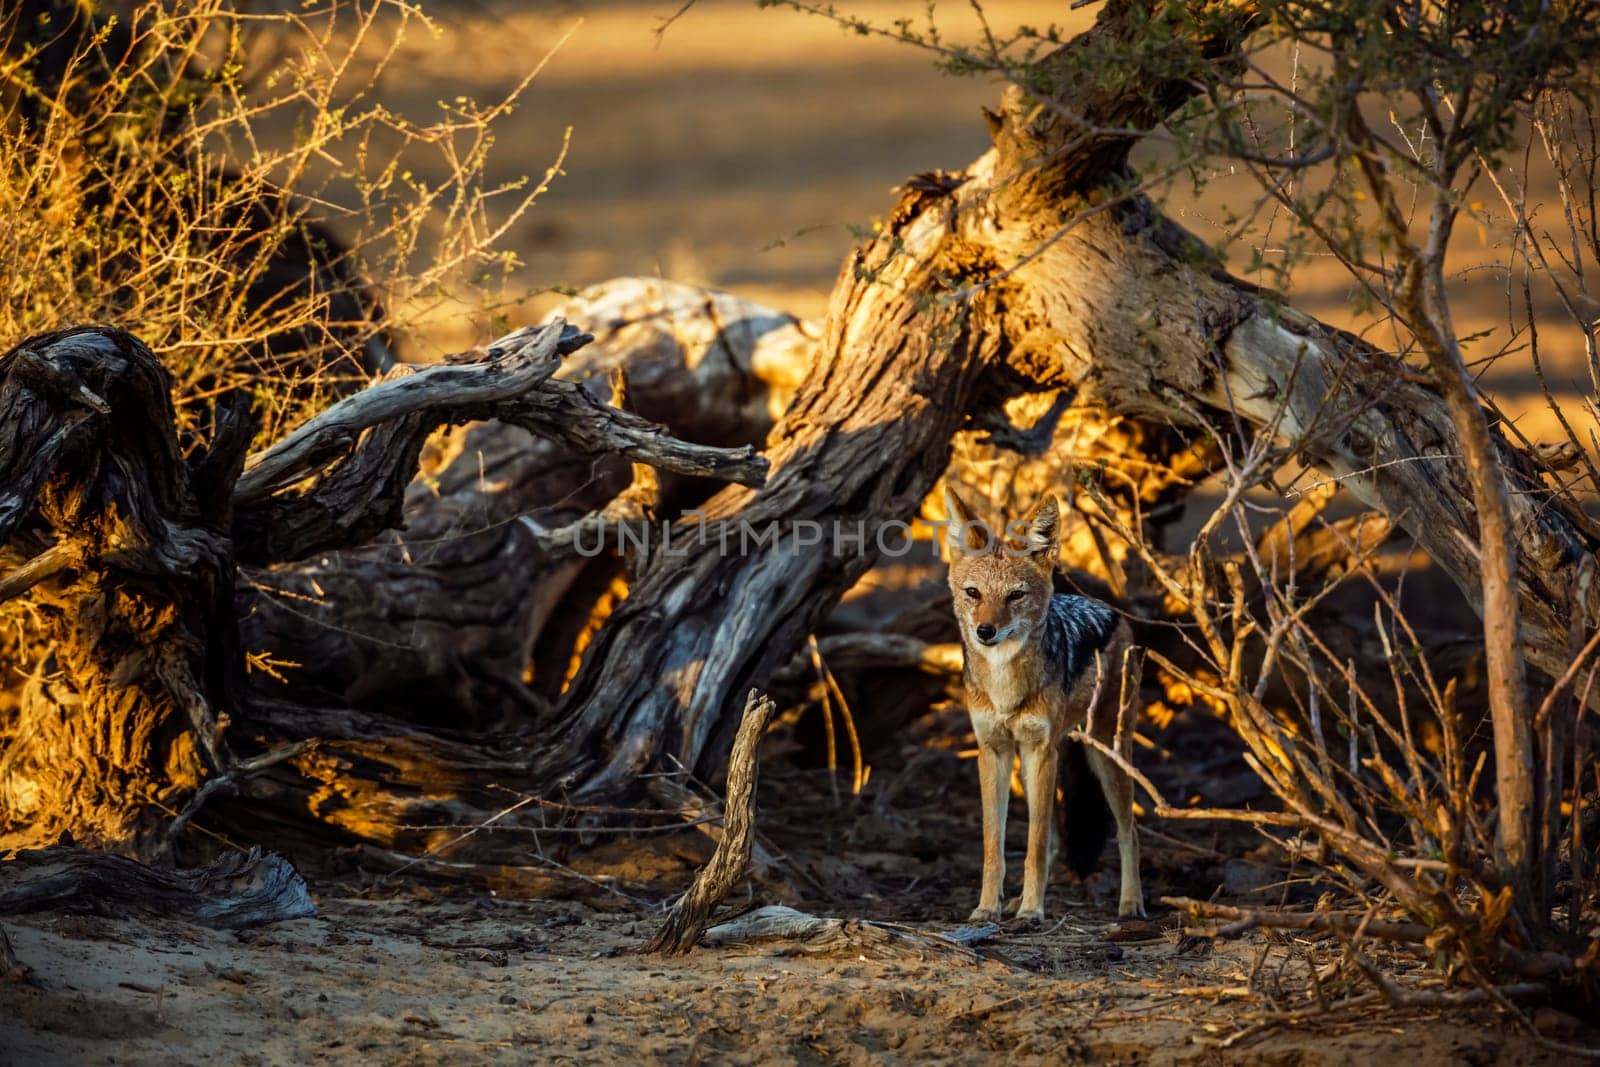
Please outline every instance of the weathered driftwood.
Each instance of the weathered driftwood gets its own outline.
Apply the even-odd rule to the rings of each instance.
[[[684,894],[671,907],[661,927],[644,948],[646,952],[680,955],[693,948],[706,928],[712,912],[743,877],[750,864],[754,831],[754,800],[757,782],[759,745],[776,706],[757,690],[750,690],[729,761],[725,793],[723,835],[713,853]]]
[[[121,856],[78,848],[60,847],[41,850],[23,850],[0,863],[0,914],[10,915],[45,910],[59,911],[83,907],[142,915],[176,917],[216,927],[240,928],[317,914],[304,880],[284,858],[253,849],[248,852],[228,852],[206,867],[189,870],[161,870]]]
[[[781,942],[780,952],[791,955],[823,955],[846,954],[865,955],[877,959],[894,958],[937,959],[941,961],[980,964],[988,959],[971,946],[999,934],[999,925],[959,928],[949,934],[933,933],[898,924],[814,916],[783,905],[766,905],[706,930],[702,939],[706,945],[720,947]]]
[[[258,682],[276,697],[322,703],[332,696],[353,707],[418,722],[497,730],[544,715],[559,692],[580,643],[602,617],[597,609],[624,572],[614,552],[580,558],[554,550],[554,539],[579,537],[591,552],[604,516],[615,516],[619,493],[627,504],[629,464],[622,456],[585,454],[558,437],[537,436],[520,424],[491,420],[452,430],[424,449],[424,474],[406,490],[402,532],[387,534],[368,546],[269,570],[245,569],[240,601],[245,646],[289,663],[318,665],[315,672],[288,669]],[[651,279],[621,279],[589,289],[554,313],[597,340],[564,359],[554,378],[581,387],[596,404],[611,400],[611,373],[623,370],[630,385],[628,406],[637,416],[661,421],[678,438],[737,449],[761,441],[809,360],[815,340],[794,317],[723,293]],[[672,516],[707,495],[706,480],[662,470],[656,514]]]
[[[837,297],[822,361],[812,367],[799,393],[767,440],[773,474],[763,491],[723,490],[704,504],[704,519],[677,525],[674,555],[659,553],[643,570],[627,598],[597,634],[580,672],[564,696],[551,768],[590,765],[583,787],[597,795],[616,790],[658,759],[705,771],[728,750],[728,694],[745,691],[786,659],[839,596],[877,558],[873,541],[884,524],[914,513],[945,465],[949,439],[960,425],[982,361],[951,359],[939,324],[922,322],[914,302],[896,303],[897,285],[891,282]],[[980,347],[999,343],[999,333],[973,322],[969,334]],[[839,344],[845,324],[864,331],[852,346]],[[868,541],[833,551],[836,532]],[[803,544],[809,530],[823,530],[822,545]],[[732,538],[737,551],[722,552],[723,535]],[[609,742],[597,753],[595,738]]]
[[[223,805],[231,817],[264,804],[312,814],[339,833],[376,843],[415,847],[430,835],[405,832],[406,824],[462,823],[491,816],[503,800],[484,784],[550,792],[574,777],[541,768],[527,724],[550,721],[549,695],[574,641],[570,621],[588,618],[595,593],[584,573],[617,574],[615,559],[572,560],[556,545],[576,527],[596,524],[628,496],[616,496],[628,464],[602,455],[597,463],[564,442],[538,438],[509,423],[483,423],[452,433],[425,462],[429,475],[407,489],[406,530],[361,548],[324,552],[392,519],[398,479],[385,463],[409,464],[426,434],[411,382],[474,369],[445,367],[389,382],[330,411],[257,459],[234,495],[234,530],[247,557],[318,548],[315,556],[292,565],[242,569],[236,601],[244,648],[262,659],[250,676],[250,706],[232,711],[236,725],[274,748],[320,737],[331,746],[241,785],[255,804]],[[760,436],[815,349],[814,340],[795,319],[725,295],[651,281],[623,281],[599,287],[565,310],[602,340],[568,358],[557,373],[580,380],[598,397],[610,393],[604,372],[626,368],[639,407],[661,406],[639,381],[674,399],[677,424],[723,443]],[[526,352],[502,341],[494,375],[470,379],[454,405],[447,396],[431,419],[483,408],[483,394],[508,395],[507,380],[539,381],[551,361],[542,349]],[[396,716],[419,726],[496,731],[494,756],[385,721]],[[640,725],[635,742],[648,750],[672,734],[673,721],[665,715]],[[863,736],[882,734],[922,705],[900,699],[884,722],[864,721]],[[73,558],[60,544],[36,557],[34,567],[55,572]],[[296,837],[282,821],[259,822],[253,810],[246,826]],[[223,468],[210,478],[224,492],[230,473]],[[318,795],[344,797],[338,805],[310,802]],[[568,330],[556,351],[577,342]],[[858,666],[848,654],[837,672]],[[390,418],[371,429],[375,411]],[[565,635],[550,620],[569,621]],[[524,684],[532,663],[536,686]]]
[[[120,330],[80,329],[30,339],[0,359],[0,546],[17,566],[0,576],[8,591],[29,591],[44,622],[51,657],[25,689],[13,739],[0,759],[0,809],[6,813],[6,843],[49,842],[69,831],[78,842],[150,855],[164,850],[163,824],[209,779],[237,770],[227,731],[273,741],[272,703],[242,693],[243,663],[236,610],[249,611],[263,581],[247,575],[235,604],[235,551],[272,563],[276,551],[325,551],[393,523],[425,433],[443,422],[487,414],[535,426],[563,418],[563,440],[579,448],[610,449],[701,475],[759,478],[764,461],[747,449],[716,449],[682,442],[635,415],[611,409],[570,384],[550,381],[559,352],[587,339],[557,322],[492,345],[485,358],[392,379],[335,407],[256,461],[252,474],[239,479],[251,425],[238,403],[219,403],[209,445],[184,461],[175,438],[168,377],[146,347]],[[505,563],[542,559],[523,528],[518,543],[483,559],[479,606],[506,602]],[[270,650],[258,662],[268,678],[289,666]],[[496,693],[514,708],[523,686],[506,684]],[[384,600],[380,586],[361,589],[351,601]],[[314,564],[337,573],[336,557],[319,555]],[[318,733],[288,733],[289,744]],[[328,682],[318,671],[308,690]]]

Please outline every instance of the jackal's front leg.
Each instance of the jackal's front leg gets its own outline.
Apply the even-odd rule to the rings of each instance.
[[[1023,888],[1017,911],[1017,918],[1025,920],[1042,920],[1044,913],[1044,897],[1050,871],[1058,758],[1057,746],[1049,740],[1023,745],[1021,749],[1022,777],[1028,805],[1028,848],[1025,862]]]
[[[997,922],[1001,918],[1005,872],[1004,842],[1009,801],[1013,749],[1009,746],[997,746],[984,742],[980,737],[978,752],[983,828],[983,860],[982,883],[979,905],[969,916],[969,922]]]

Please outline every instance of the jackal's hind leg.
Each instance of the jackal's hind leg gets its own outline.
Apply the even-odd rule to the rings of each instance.
[[[1115,823],[1120,863],[1119,915],[1145,917],[1145,911],[1140,874],[1139,848],[1133,812],[1133,783],[1125,771],[1102,752],[1091,747],[1087,753],[1090,765],[1102,788]]]

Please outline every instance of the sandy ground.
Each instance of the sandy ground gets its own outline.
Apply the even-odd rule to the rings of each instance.
[[[711,852],[701,831],[611,836],[590,847],[530,842],[528,868],[506,868],[495,890],[427,884],[417,870],[386,876],[357,852],[293,857],[312,879],[319,915],[236,933],[120,914],[114,905],[3,920],[31,982],[0,982],[0,1062],[20,1064],[190,1064],[583,1062],[588,1063],[1052,1063],[1063,1062],[1361,1064],[1383,1059],[1415,1065],[1563,1063],[1516,1022],[1491,1010],[1398,1011],[1376,1004],[1340,1009],[1343,998],[1371,991],[1341,967],[1345,949],[1333,938],[1261,931],[1224,941],[1158,904],[1161,896],[1218,897],[1241,904],[1313,901],[1324,889],[1273,865],[1255,834],[1197,823],[1145,824],[1142,867],[1151,920],[1117,922],[1113,849],[1087,882],[1060,872],[1050,888],[1044,928],[1006,931],[978,945],[979,959],[854,945],[812,957],[781,941],[698,949],[679,959],[638,955],[671,899]],[[885,753],[860,796],[834,795],[825,772],[796,766],[801,751],[778,734],[765,750],[756,826],[773,865],[735,890],[723,916],[778,902],[813,913],[952,932],[975,903],[980,855],[975,761],[961,757],[959,711],[919,719],[898,753]],[[1190,709],[1151,735],[1141,761],[1163,790],[1209,802],[1249,803],[1261,786],[1237,764],[1221,721]],[[1369,942],[1362,949],[1408,989],[1439,988],[1428,965]],[[1551,1009],[1530,1006],[1531,1020],[1553,1039],[1600,1045],[1600,1034]],[[1014,801],[1009,850],[1019,860],[1026,837],[1020,801]],[[1310,974],[1321,974],[1321,1011]]]
[[[1343,1064],[1375,1062],[1510,1064],[1563,1062],[1495,1016],[1370,1012],[1253,1035],[1256,1003],[1241,997],[1266,936],[1199,953],[1165,930],[1139,942],[1106,942],[1107,917],[1080,909],[1046,933],[1003,937],[987,948],[996,958],[972,964],[911,958],[787,957],[766,946],[698,951],[677,960],[633,955],[656,923],[653,916],[592,910],[581,904],[488,897],[363,899],[331,891],[320,895],[320,915],[234,935],[173,922],[68,915],[8,921],[17,953],[33,965],[42,988],[0,988],[0,1060],[14,1064],[74,1064],[614,1062],[716,1063],[1075,1062]],[[1258,973],[1293,975],[1304,967],[1280,944]]]

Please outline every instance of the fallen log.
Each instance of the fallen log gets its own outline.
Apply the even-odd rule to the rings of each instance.
[[[0,547],[22,563],[0,576],[4,589],[32,595],[52,652],[24,693],[12,740],[0,758],[1,841],[12,846],[53,842],[65,834],[93,846],[158,856],[167,847],[164,826],[208,780],[227,776],[240,764],[229,735],[273,748],[272,705],[247,689],[236,604],[235,565],[240,550],[259,563],[279,563],[282,553],[316,553],[316,565],[337,569],[336,549],[394,524],[425,436],[441,423],[484,416],[541,427],[556,419],[567,444],[647,458],[696,475],[758,480],[765,463],[749,449],[718,449],[680,441],[636,415],[605,406],[569,384],[550,381],[563,350],[574,351],[588,336],[557,323],[518,333],[453,365],[400,375],[335,406],[259,458],[241,478],[252,425],[242,406],[229,397],[218,405],[209,446],[185,460],[177,447],[167,374],[146,347],[122,331],[88,328],[30,338],[0,358]],[[523,539],[502,557],[536,568],[543,557]],[[282,658],[251,651],[268,677],[285,665]],[[487,579],[504,578],[503,561],[490,558]],[[261,582],[245,576],[245,610]],[[317,734],[289,734],[287,745]]]
[[[149,917],[172,917],[222,928],[241,928],[317,914],[304,880],[284,858],[252,849],[247,852],[228,852],[206,867],[187,870],[160,870],[125,857],[79,848],[61,847],[41,850],[23,850],[0,863],[0,916],[42,911],[67,911],[88,907],[102,913],[106,910]]]
[[[387,379],[319,413],[265,451],[250,458],[233,488],[234,534],[242,562],[262,564],[303,559],[315,553],[363,544],[380,532],[400,526],[403,494],[416,470],[424,440],[443,423],[494,420],[562,441],[583,452],[616,454],[681,473],[760,485],[767,464],[750,446],[729,450],[695,445],[676,438],[655,423],[604,404],[573,383],[552,380],[562,358],[592,340],[591,336],[557,320],[549,326],[516,331],[479,353],[461,354],[447,363],[419,369],[397,368]],[[320,475],[309,491],[291,488],[315,472]]]
[[[244,644],[280,662],[318,665],[315,679],[293,669],[259,679],[273,698],[325,704],[330,694],[351,707],[426,725],[450,724],[493,732],[547,716],[601,600],[623,573],[616,555],[553,557],[540,532],[567,529],[627,491],[630,467],[622,456],[585,454],[558,436],[539,436],[522,423],[483,420],[449,431],[423,447],[423,474],[407,487],[398,531],[336,555],[268,569],[245,567],[239,595]],[[611,373],[622,372],[630,384],[629,407],[637,416],[658,421],[679,439],[740,450],[762,440],[815,347],[806,325],[783,313],[723,293],[651,279],[618,279],[587,290],[553,313],[596,339],[563,359],[553,378],[582,388],[595,403],[611,402]],[[662,470],[659,514],[666,516],[705,497],[708,479]]]

